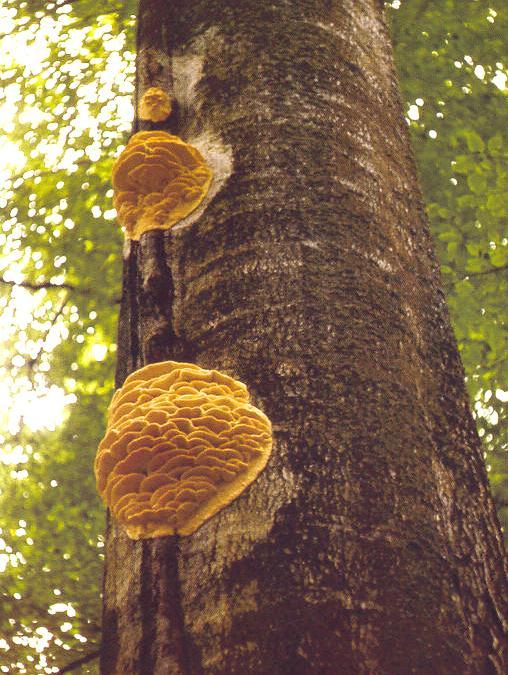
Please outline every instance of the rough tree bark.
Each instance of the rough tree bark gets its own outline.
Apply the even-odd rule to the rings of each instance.
[[[120,318],[117,386],[134,369],[146,363],[171,358],[222,370],[244,381],[274,425],[276,445],[267,468],[242,496],[189,537],[132,542],[110,522],[106,550],[102,672],[124,674],[445,674],[504,673],[508,667],[505,632],[507,587],[499,527],[491,500],[481,450],[463,384],[463,371],[450,327],[398,93],[388,36],[380,0],[141,0],[138,35],[138,89],[158,83],[173,92],[178,106],[165,127],[202,149],[217,173],[207,205],[169,233],[148,233],[125,249],[124,292]]]

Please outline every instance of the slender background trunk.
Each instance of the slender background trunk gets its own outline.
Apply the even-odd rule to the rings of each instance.
[[[275,426],[275,448],[267,468],[243,495],[189,537],[132,542],[111,522],[107,536],[102,673],[262,674],[503,673],[507,667],[505,630],[507,589],[500,532],[489,493],[482,454],[463,385],[463,371],[449,324],[401,108],[381,2],[374,0],[155,0],[141,0],[138,36],[138,89],[160,83],[173,92],[178,105],[167,127],[201,149],[216,171],[208,204],[170,232],[144,234],[140,242],[126,245],[117,384],[143,363],[171,358],[222,370],[242,380]]]

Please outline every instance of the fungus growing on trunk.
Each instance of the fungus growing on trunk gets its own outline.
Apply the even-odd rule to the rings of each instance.
[[[188,535],[237,497],[253,482],[266,465],[272,446],[271,423],[260,410],[249,403],[249,394],[244,384],[216,370],[207,370],[192,364],[168,361],[149,365],[131,374],[120,389],[115,392],[109,407],[107,431],[99,446],[94,466],[98,490],[114,516],[132,539],[150,538],[175,534]]]
[[[156,122],[160,122],[166,120],[171,113],[172,105],[170,96],[164,91],[158,87],[150,87],[143,95],[139,103],[138,110],[138,114],[141,120]]]
[[[156,229],[168,229],[188,215],[201,203],[209,188],[212,178],[212,171],[198,150],[181,139],[164,131],[142,131],[133,135],[113,166],[112,181],[114,192],[113,203],[117,211],[119,223],[123,226],[127,238],[138,240],[143,232]]]

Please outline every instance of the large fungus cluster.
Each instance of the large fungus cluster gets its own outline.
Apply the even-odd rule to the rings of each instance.
[[[115,392],[109,408],[107,433],[100,443],[95,463],[95,472],[99,491],[115,517],[133,539],[148,538],[176,534],[188,535],[235,498],[255,479],[265,466],[271,450],[271,425],[267,417],[249,402],[249,394],[244,384],[216,370],[206,370],[196,365],[169,361],[149,365],[131,374],[120,389]]]
[[[171,112],[172,106],[170,96],[164,91],[157,87],[151,87],[145,91],[140,101],[138,112],[140,119],[155,122],[165,121]]]
[[[198,150],[178,137],[163,131],[142,131],[133,135],[113,166],[112,181],[114,192],[113,203],[117,211],[119,223],[124,227],[126,237],[137,240],[143,232],[156,229],[168,229],[188,215],[201,203],[209,188],[212,178],[212,171]]]

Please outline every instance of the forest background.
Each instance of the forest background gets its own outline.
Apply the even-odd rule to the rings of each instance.
[[[0,544],[0,673],[56,672],[68,663],[97,650],[100,637],[100,591],[103,555],[104,509],[97,497],[91,465],[104,426],[106,408],[113,390],[123,237],[115,221],[110,180],[111,166],[128,139],[133,115],[134,49],[136,2],[112,0],[106,6],[93,0],[13,1],[0,2],[0,126],[0,206],[3,216],[0,229]],[[444,286],[499,516],[506,533],[508,526],[508,397],[505,317],[508,280],[508,142],[507,138],[508,10],[500,0],[394,0],[387,4],[407,121],[410,127],[427,209],[441,265]],[[94,660],[82,666],[80,672],[97,672]]]

